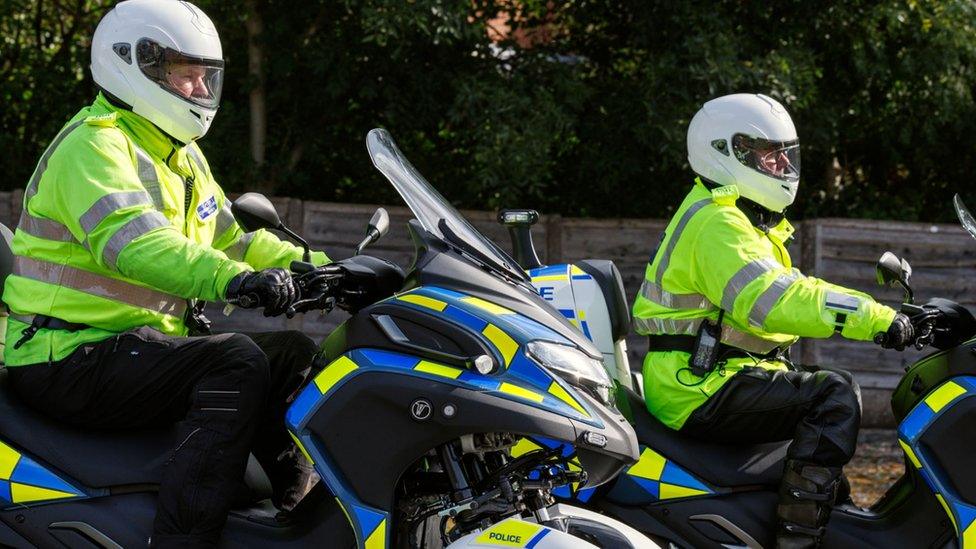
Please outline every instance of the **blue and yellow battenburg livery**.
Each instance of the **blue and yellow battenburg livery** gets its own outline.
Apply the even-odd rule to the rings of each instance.
[[[328,457],[319,451],[306,428],[307,421],[343,384],[366,372],[384,372],[429,379],[521,402],[599,428],[604,424],[594,416],[572,386],[536,365],[525,353],[523,345],[533,340],[569,343],[563,336],[535,321],[504,307],[480,298],[440,287],[424,286],[390,298],[384,302],[436,314],[481,336],[492,350],[501,370],[489,375],[427,360],[408,354],[379,349],[359,348],[347,352],[330,362],[298,396],[287,413],[286,421],[291,433],[336,497],[353,526],[361,546],[371,549],[386,547],[389,536],[389,511],[369,506],[355,497],[347,482],[329,463]],[[566,452],[573,453],[572,441],[524,440],[512,451],[515,458],[536,445],[565,445]],[[578,486],[559,493],[567,497],[577,493]],[[588,498],[590,492],[584,489],[577,494]]]
[[[0,505],[7,507],[31,505],[55,501],[59,502],[88,497],[84,492],[37,462],[8,445],[0,442]]]
[[[898,440],[908,460],[917,470],[946,512],[952,523],[962,547],[976,547],[976,502],[973,498],[974,494],[965,494],[944,469],[949,463],[940,463],[939,456],[923,442],[927,433],[933,433],[933,427],[940,419],[956,410],[964,401],[971,406],[974,401],[970,398],[976,395],[976,376],[959,376],[945,381],[917,403],[899,425]]]

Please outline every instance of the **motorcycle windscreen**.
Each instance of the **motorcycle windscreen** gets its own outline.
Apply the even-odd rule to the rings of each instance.
[[[965,205],[962,200],[959,194],[955,194],[953,200],[953,201],[957,215],[962,225],[971,236],[976,240],[976,220]]]
[[[433,188],[400,151],[389,132],[384,129],[377,128],[370,131],[367,136],[367,148],[373,164],[393,185],[426,231],[447,242],[464,245],[466,250],[478,254],[479,258],[490,262],[492,266],[503,271],[516,280],[528,282],[525,273],[513,258],[475,228],[437,191]]]

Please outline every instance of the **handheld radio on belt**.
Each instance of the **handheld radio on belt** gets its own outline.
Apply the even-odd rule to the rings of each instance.
[[[689,357],[689,367],[694,376],[703,377],[713,370],[719,358],[721,337],[721,326],[724,315],[724,310],[720,310],[717,322],[713,324],[707,319],[702,320]]]

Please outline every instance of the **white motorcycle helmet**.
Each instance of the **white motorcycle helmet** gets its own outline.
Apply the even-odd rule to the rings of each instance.
[[[118,4],[103,17],[92,38],[91,69],[94,81],[103,90],[180,142],[188,143],[205,135],[211,125],[219,104],[223,80],[224,65],[220,40],[212,21],[196,6],[181,0],[126,0]]]
[[[687,137],[688,158],[692,170],[703,178],[720,185],[736,185],[740,195],[773,212],[780,213],[794,201],[798,187],[800,172],[800,153],[798,135],[789,114],[781,104],[768,96],[757,94],[732,94],[708,101],[695,115],[689,125]]]

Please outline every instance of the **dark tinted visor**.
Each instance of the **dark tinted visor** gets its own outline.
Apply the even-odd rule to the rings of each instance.
[[[224,65],[223,60],[205,59],[186,55],[147,39],[142,39],[136,45],[136,58],[139,68],[145,76],[167,91],[187,101],[208,109],[216,109],[219,104],[222,89]]]
[[[784,141],[773,141],[762,138],[752,137],[742,134],[735,134],[732,140],[732,150],[737,159],[744,165],[765,175],[786,181],[798,181],[800,173],[800,149],[798,140]]]

